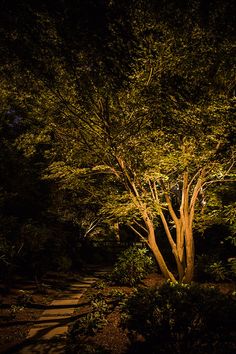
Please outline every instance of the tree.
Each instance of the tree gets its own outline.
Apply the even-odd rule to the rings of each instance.
[[[42,57],[42,61],[50,71],[50,81],[45,76],[38,78],[30,71],[24,73],[33,87],[30,95],[26,95],[25,87],[20,87],[25,100],[18,103],[23,106],[29,118],[36,122],[29,133],[24,134],[18,141],[18,146],[24,149],[29,156],[37,150],[37,144],[51,143],[45,150],[50,162],[43,178],[53,179],[65,189],[78,193],[87,204],[96,202],[100,207],[100,212],[113,222],[122,221],[127,223],[134,232],[146,242],[151,249],[164,276],[172,281],[191,282],[194,272],[194,244],[193,231],[195,215],[205,205],[204,194],[206,188],[216,182],[231,181],[234,162],[233,141],[233,100],[231,96],[233,88],[232,69],[232,45],[230,41],[217,38],[214,33],[193,22],[189,16],[186,27],[171,26],[165,18],[159,19],[140,2],[140,6],[132,7],[129,14],[131,20],[130,29],[133,40],[133,58],[129,68],[117,86],[113,75],[104,80],[105,66],[101,64],[96,76],[91,68],[88,52],[75,49],[76,64],[71,71],[64,54],[55,50],[53,63]],[[160,235],[158,230],[162,224],[179,272],[176,276],[164,258],[159,245]],[[52,31],[51,22],[40,19],[46,38],[50,41],[51,35],[56,48],[61,36],[55,26]],[[119,56],[112,60],[119,62]]]

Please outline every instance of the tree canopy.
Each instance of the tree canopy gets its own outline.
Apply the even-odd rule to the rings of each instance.
[[[20,33],[12,31],[7,32],[11,45],[7,46],[7,58],[12,55],[13,63],[6,61],[3,66],[5,71],[11,74],[12,82],[2,73],[8,89],[4,94],[5,107],[14,107],[28,124],[30,128],[17,139],[17,145],[29,158],[40,151],[48,163],[42,178],[55,181],[58,187],[85,205],[94,206],[95,210],[109,221],[125,223],[151,248],[162,272],[167,279],[191,282],[194,270],[194,249],[193,228],[207,205],[206,193],[217,182],[233,182],[235,124],[234,119],[235,88],[233,55],[232,24],[230,20],[225,28],[226,38],[222,33],[223,19],[217,24],[219,7],[211,8],[211,2],[207,2],[207,9],[202,10],[203,2],[195,0],[191,6],[175,7],[174,2],[161,1],[159,7],[153,2],[138,1],[120,5],[112,1],[91,2],[86,5],[82,2],[78,3],[79,20],[72,16],[70,2],[50,10],[46,5],[37,10]],[[160,227],[164,229],[178,269],[178,277],[171,271],[159,247]],[[88,22],[82,20],[83,11],[89,11]],[[23,46],[23,55],[17,48],[16,44]],[[24,9],[32,15],[32,6]],[[226,14],[231,5],[222,7]],[[171,19],[168,14],[175,12],[175,16]],[[98,8],[101,17],[95,15]],[[28,26],[34,24],[34,29]]]

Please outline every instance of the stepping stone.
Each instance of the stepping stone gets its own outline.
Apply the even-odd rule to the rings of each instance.
[[[53,319],[51,323],[50,321],[45,323],[44,322],[33,325],[35,326],[31,329],[41,329],[51,327],[60,326],[60,322],[58,320],[56,323],[55,318],[53,323]]]
[[[66,293],[63,294],[63,298],[66,299],[65,296],[69,297],[67,299],[75,300],[79,300],[83,294],[84,293],[77,294],[79,293],[74,292],[76,293],[70,293],[66,294],[68,293],[64,294]]]
[[[58,299],[61,299],[71,297],[71,298],[77,296],[75,297],[79,298],[83,295],[86,290],[86,288],[82,289],[83,288],[77,288],[75,289],[69,289],[65,291],[59,296],[58,295]]]
[[[45,341],[40,341],[36,343],[30,344],[23,348],[18,352],[16,353],[21,354],[65,354],[65,344],[57,341],[57,339],[55,342],[51,343],[51,341],[49,341],[43,340]]]
[[[98,278],[92,277],[84,277],[83,280],[84,281],[87,283],[91,283],[92,284],[97,281],[98,281]]]
[[[68,326],[59,326],[61,327],[57,327],[50,330],[44,335],[41,337],[44,339],[50,339],[55,337],[58,336],[66,335],[66,334],[68,330]]]
[[[36,336],[39,336],[40,335],[40,331],[41,332],[46,328],[39,327],[35,328],[37,327],[32,327],[34,328],[31,328],[28,334],[27,338],[32,338]],[[41,337],[40,338],[41,340]]]
[[[50,322],[43,323],[42,321],[42,323],[38,323],[34,325],[35,326],[31,328],[28,334],[27,338],[30,338],[34,336],[35,334],[44,329],[50,328],[51,327],[60,326],[60,322],[59,321],[55,322],[55,318],[54,321]]]
[[[105,275],[109,272],[106,271],[97,271],[93,273],[98,276]]]
[[[49,309],[44,311],[42,315],[42,316],[53,315],[66,315],[64,316],[68,315],[73,314],[74,310],[74,308],[57,308],[53,309]]]
[[[66,335],[66,334],[68,330],[68,326],[64,325],[62,326],[60,326],[50,329],[45,333],[44,333],[47,328],[48,327],[43,328],[39,327],[35,328],[33,328],[30,330],[27,338],[32,338],[36,336],[40,336],[40,340],[44,339],[46,340],[54,338],[55,336],[59,336]],[[32,353],[34,353],[33,351]],[[42,334],[43,333],[45,334]]]
[[[53,322],[58,322],[64,319],[64,320],[67,319],[71,318],[71,315],[43,315],[43,316],[39,318],[37,322],[34,326],[37,326],[45,323],[45,324]]]
[[[76,306],[78,304],[78,300],[74,299],[70,299],[70,298],[68,299],[60,299],[52,301],[53,302],[49,305],[52,306]]]
[[[40,339],[50,339],[58,335],[66,335],[66,334],[68,330],[68,325],[66,324],[60,324],[60,322],[55,322],[55,317],[52,322],[47,323],[37,324],[33,327],[30,330],[27,337],[29,339],[33,338],[38,336]]]
[[[71,287],[70,285],[69,290],[79,290],[81,288],[88,288],[92,285],[89,283],[78,283],[74,284],[71,284]]]

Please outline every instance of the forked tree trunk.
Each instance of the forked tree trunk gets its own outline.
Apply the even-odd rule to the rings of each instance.
[[[158,235],[155,234],[155,227],[151,216],[148,211],[148,207],[143,203],[135,203],[141,212],[148,236],[147,238],[147,242],[156,260],[165,279],[174,282],[180,282],[189,283],[192,281],[194,273],[194,260],[195,256],[194,251],[194,243],[192,229],[193,214],[188,205],[188,195],[183,190],[183,200],[180,211],[180,215],[178,218],[174,211],[169,197],[166,195],[166,200],[169,204],[168,208],[176,227],[176,236],[174,239],[171,233],[165,216],[162,210],[159,211],[160,215],[165,231],[168,240],[176,263],[176,266],[178,273],[176,277],[169,268],[158,245]]]
[[[154,225],[149,218],[146,222],[146,226],[148,230],[148,243],[151,250],[160,268],[160,269],[166,280],[169,280],[173,282],[178,282],[189,283],[193,280],[194,272],[194,260],[195,256],[193,235],[192,230],[190,227],[187,231],[185,230],[183,243],[178,251],[177,246],[172,245],[172,252],[175,258],[178,273],[178,277],[175,276],[168,267],[166,262],[157,244]]]
[[[192,186],[193,179],[189,182],[188,177],[188,173],[184,171],[183,178],[182,198],[178,217],[173,208],[170,196],[167,192],[163,182],[162,186],[168,208],[169,214],[175,225],[176,235],[173,237],[166,218],[162,209],[159,210],[159,214],[169,243],[175,260],[178,272],[178,277],[175,277],[168,267],[158,246],[155,234],[155,229],[152,220],[149,216],[147,209],[144,209],[142,204],[142,213],[145,224],[148,231],[148,243],[156,259],[161,271],[167,280],[189,283],[193,280],[194,272],[194,264],[195,254],[193,232],[192,228],[194,216],[194,212],[196,200],[203,183],[204,171],[203,169],[199,174],[195,187]],[[159,203],[159,199],[155,188],[150,185],[150,189],[155,200]],[[192,191],[191,198],[190,196],[190,187],[192,187]]]
[[[125,161],[119,156],[116,157],[123,176],[125,186],[131,197],[135,205],[141,214],[146,227],[147,236],[147,242],[159,266],[162,273],[166,279],[175,282],[191,283],[194,273],[194,260],[195,256],[194,243],[192,228],[194,216],[194,212],[196,201],[204,180],[205,168],[200,169],[189,182],[189,175],[187,169],[183,172],[183,181],[182,194],[179,215],[175,212],[172,203],[170,193],[162,180],[158,180],[158,190],[156,182],[149,181],[149,190],[154,203],[157,207],[158,212],[165,230],[166,235],[175,259],[179,277],[175,277],[169,268],[160,250],[157,242],[158,240],[155,234],[155,228],[153,222],[153,217],[146,203],[142,197],[142,193],[146,197],[146,188],[139,188],[142,184],[140,181],[136,184],[132,175],[130,175],[129,171],[126,167]],[[166,218],[160,201],[164,195],[168,209],[169,215],[175,225],[176,231],[174,238],[169,226],[169,222]],[[142,239],[146,239],[133,227],[132,228]],[[195,186],[192,185],[195,181]]]

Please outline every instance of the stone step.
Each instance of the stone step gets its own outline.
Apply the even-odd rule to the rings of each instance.
[[[37,342],[37,343],[30,344],[20,350],[17,354],[65,354],[65,344],[63,340],[58,341],[57,338],[52,344],[52,341],[49,341],[44,339],[42,342],[42,340]]]
[[[47,314],[43,315],[39,318],[35,324],[36,326],[38,322],[39,323],[44,322],[46,323],[48,321],[52,321],[56,320],[57,321],[65,319],[71,318],[71,314]]]
[[[28,333],[28,337],[30,337],[30,333],[32,329],[41,329],[39,330],[46,328],[44,329],[52,327],[60,326],[60,322],[61,318],[59,320],[54,318],[52,319],[47,322],[43,321],[40,323],[35,324],[30,330],[29,335]]]
[[[58,308],[48,309],[43,312],[41,316],[44,317],[50,315],[68,315],[73,314],[74,310],[74,307],[70,308]]]
[[[83,280],[84,281],[88,283],[93,283],[99,280],[97,279],[99,278],[93,277],[84,277]]]
[[[64,326],[58,326],[51,329],[47,327],[35,327],[31,328],[28,334],[28,337],[26,338],[32,338],[38,336],[39,336],[41,341],[43,339],[47,340],[52,338],[56,336],[60,336],[64,335],[65,336],[68,330],[68,326],[66,325],[62,325]]]
[[[45,339],[50,339],[57,336],[61,336],[63,335],[65,336],[68,330],[68,326],[62,326],[54,328],[49,331],[44,335],[43,336],[42,338]]]
[[[89,283],[74,283],[76,284],[71,284],[71,287],[70,285],[69,290],[78,290],[82,288],[88,288],[92,285]]]
[[[81,292],[80,290],[80,293],[78,293],[75,291],[74,293],[68,292],[63,292],[63,293],[59,299],[72,300],[79,300],[83,294],[84,290]]]
[[[95,274],[93,275],[99,276],[97,277],[102,276],[103,276],[109,273],[106,271],[97,271],[93,273]]]
[[[78,303],[78,299],[73,299],[69,298],[67,299],[61,299],[53,300],[50,305],[51,306],[76,306]]]

